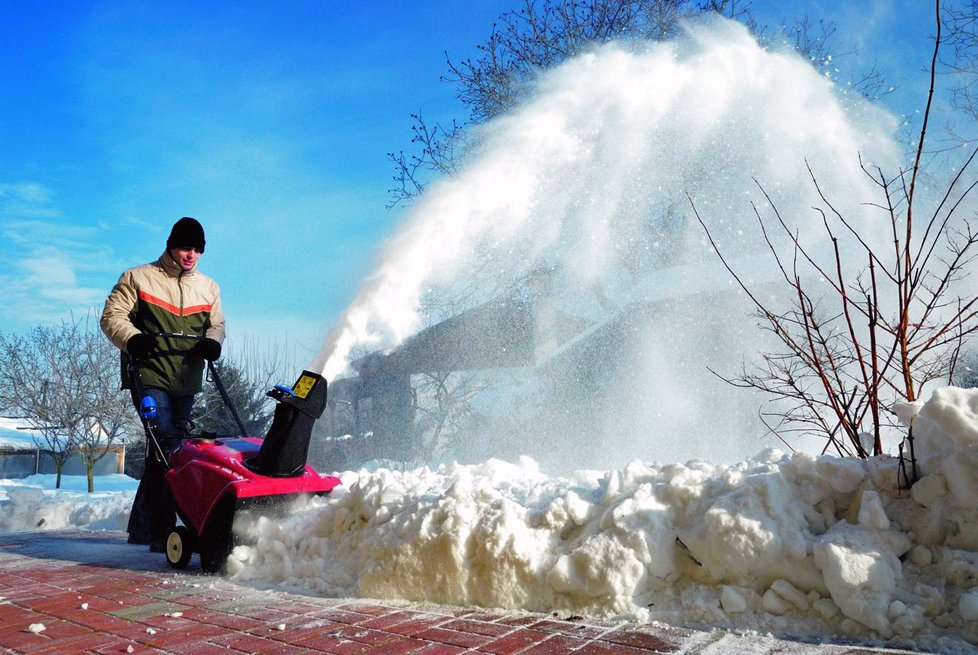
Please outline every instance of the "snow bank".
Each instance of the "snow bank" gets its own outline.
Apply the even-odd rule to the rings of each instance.
[[[790,634],[831,634],[934,647],[946,652],[971,652],[978,638],[978,513],[975,456],[978,392],[944,388],[926,404],[899,408],[908,421],[912,418],[923,477],[912,494],[899,488],[897,459],[885,457],[866,461],[768,451],[736,465],[718,466],[698,461],[660,466],[634,462],[617,471],[584,471],[567,478],[548,478],[531,459],[411,470],[362,470],[328,498],[314,501],[282,520],[261,518],[238,525],[252,543],[235,549],[230,562],[235,579],[304,588],[319,593],[624,617],[692,625],[770,630]]]
[[[16,480],[0,480],[0,532],[63,529],[73,527],[94,530],[124,530],[138,481],[124,475],[116,474],[96,477],[96,493],[87,494],[87,476],[62,476],[62,489],[54,490],[55,476],[42,474]]]

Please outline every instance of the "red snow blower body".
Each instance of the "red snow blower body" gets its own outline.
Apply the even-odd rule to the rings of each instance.
[[[272,511],[298,497],[326,494],[342,482],[338,478],[317,473],[306,461],[312,426],[326,407],[326,380],[317,374],[305,370],[292,388],[278,385],[267,394],[278,401],[272,424],[264,439],[249,437],[209,439],[192,437],[172,453],[166,478],[183,525],[175,528],[168,536],[166,546],[167,561],[175,568],[184,568],[194,552],[199,552],[202,568],[208,572],[221,571],[234,545],[232,526],[235,514],[256,507],[262,511]]]
[[[263,439],[244,437],[215,439],[195,438],[189,440],[173,453],[166,478],[184,522],[198,533],[202,532],[213,512],[217,511],[225,498],[233,499],[237,505],[245,505],[252,501],[274,497],[278,500],[284,500],[284,496],[327,493],[340,483],[337,478],[319,475],[311,466],[306,465],[301,473],[293,477],[269,477],[250,468],[246,463],[257,456],[263,443]]]
[[[186,568],[194,552],[199,552],[202,569],[207,572],[221,572],[234,545],[233,522],[239,512],[253,508],[273,513],[300,497],[326,494],[342,483],[338,478],[317,473],[306,461],[313,426],[326,407],[326,380],[316,373],[304,371],[292,387],[277,385],[266,394],[277,401],[272,423],[264,438],[245,436],[245,430],[212,363],[208,362],[211,377],[243,435],[230,438],[211,438],[206,434],[186,440],[170,454],[165,478],[175,502],[177,513],[183,524],[175,527],[167,536],[165,551],[168,563],[175,568]],[[147,435],[158,456],[164,456],[155,432],[155,406],[147,413],[144,400],[142,415]]]

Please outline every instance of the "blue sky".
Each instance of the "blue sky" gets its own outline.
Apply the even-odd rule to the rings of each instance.
[[[445,71],[444,50],[457,59],[475,54],[474,46],[487,38],[494,18],[516,1],[432,2],[70,2],[48,3],[0,0],[0,136],[0,332],[16,332],[99,307],[123,269],[154,259],[162,252],[169,228],[179,216],[194,215],[206,226],[208,246],[200,268],[221,282],[232,339],[285,340],[310,358],[372,264],[376,249],[397,223],[399,212],[385,210],[393,171],[385,153],[408,147],[412,111],[440,120],[466,117],[451,86],[438,80]],[[929,3],[812,1],[781,3],[756,1],[753,5],[770,25],[800,9],[839,22],[840,42],[857,43],[865,60],[875,59],[902,90],[892,101],[908,103],[923,83],[931,28]]]

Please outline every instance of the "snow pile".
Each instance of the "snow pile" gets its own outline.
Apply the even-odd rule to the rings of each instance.
[[[567,478],[549,478],[528,458],[512,464],[493,459],[475,466],[451,465],[433,469],[360,471],[358,480],[282,520],[260,518],[241,527],[254,541],[235,549],[230,564],[237,580],[284,584],[321,593],[636,618],[689,625],[759,629],[799,635],[836,634],[953,649],[978,641],[978,516],[974,408],[978,408],[978,391],[938,390],[926,405],[900,408],[905,417],[913,419],[922,476],[913,493],[900,490],[897,459],[884,457],[868,461],[767,451],[750,460],[726,467],[693,460],[685,464],[652,465],[634,461],[620,471],[584,471]]]
[[[87,494],[87,476],[62,476],[62,489],[54,490],[55,475],[40,474],[17,480],[0,480],[0,532],[63,529],[73,527],[95,530],[124,530],[138,481],[121,474],[96,477],[96,493]]]

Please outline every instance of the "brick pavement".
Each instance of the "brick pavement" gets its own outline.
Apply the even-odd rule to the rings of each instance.
[[[838,645],[813,645],[756,635],[740,635],[723,631],[702,632],[665,626],[604,622],[539,614],[489,611],[478,608],[450,608],[358,599],[333,599],[239,586],[221,578],[202,575],[194,564],[181,574],[168,569],[163,557],[125,543],[125,533],[55,532],[0,534],[0,651],[7,653],[151,653],[207,655],[215,654],[384,654],[451,655],[455,653],[554,655],[571,652],[582,655],[673,653],[696,655],[764,654],[801,655],[863,655],[907,652]]]

